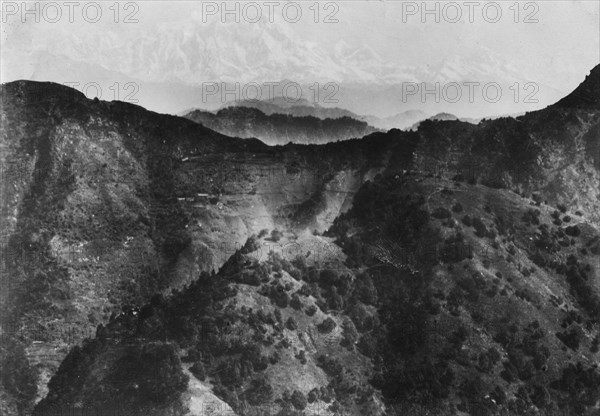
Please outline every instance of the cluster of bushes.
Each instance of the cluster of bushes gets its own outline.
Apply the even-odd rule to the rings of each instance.
[[[455,372],[448,366],[448,361],[444,360],[434,362],[427,358],[417,360],[405,360],[387,364],[394,368],[385,374],[378,374],[373,381],[374,386],[381,389],[385,396],[399,402],[406,400],[425,404],[448,398],[451,390],[452,384],[455,378]],[[386,377],[392,377],[390,380]]]
[[[539,225],[540,223],[539,218],[541,214],[540,210],[536,209],[529,209],[523,214],[522,218],[523,222],[524,222],[529,225],[533,224],[534,225]]]
[[[192,374],[199,380],[201,381],[205,381],[206,377],[206,371],[202,362],[195,362],[189,369]]]
[[[600,373],[596,366],[591,367],[586,369],[579,361],[576,365],[570,364],[564,368],[560,379],[551,383],[551,387],[556,390],[564,392],[567,396],[567,405],[572,414],[584,414],[587,407],[595,406],[600,398]]]
[[[260,247],[260,242],[259,237],[255,235],[251,235],[247,240],[243,247],[241,249],[241,254],[247,254],[259,249]]]
[[[317,360],[317,364],[330,376],[335,378],[341,376],[343,372],[343,367],[339,360],[334,357],[330,357],[326,355],[320,355]]]
[[[560,251],[561,248],[559,243],[560,233],[550,232],[546,224],[541,224],[538,228],[540,232],[534,236],[534,243],[535,247],[541,250],[545,253],[551,254]],[[546,261],[543,262],[546,263]]]
[[[350,350],[354,350],[354,347],[358,340],[359,335],[355,325],[351,319],[346,319],[343,324],[343,329],[341,345],[346,348]]]
[[[359,273],[354,280],[345,309],[353,325],[344,324],[342,345],[350,347],[354,342],[361,353],[380,363],[374,376],[373,385],[381,389],[390,404],[397,403],[409,396],[419,394],[442,397],[448,392],[448,381],[452,379],[451,371],[441,363],[431,364],[412,359],[421,350],[427,339],[428,315],[434,310],[431,295],[429,270],[439,262],[438,258],[422,248],[431,246],[441,240],[424,207],[423,191],[413,183],[399,183],[395,178],[377,177],[375,181],[366,183],[356,195],[353,208],[336,220],[330,234],[337,238],[349,259],[348,266],[354,268],[369,269],[369,273]],[[379,242],[382,238],[394,242],[395,251],[400,250],[407,254],[401,261],[413,259],[408,268],[401,269],[385,264],[373,256],[368,246],[371,241]],[[461,237],[446,241],[446,247],[442,254],[449,261],[454,258],[469,255],[469,250],[464,246]],[[440,208],[431,213],[432,217],[447,219],[451,218],[450,210]],[[414,378],[407,377],[405,363],[414,363]],[[412,384],[423,374],[428,374],[429,380],[422,384]],[[345,233],[349,228],[348,224],[352,224],[352,229],[356,231],[351,238]],[[456,205],[453,209],[458,212],[463,210]],[[368,306],[375,306],[377,313],[373,310]]]
[[[523,328],[523,335],[519,337],[518,330],[518,326],[514,324],[503,323],[501,329],[493,339],[503,346],[506,350],[508,354],[508,360],[503,362],[504,369],[500,375],[509,383],[519,380],[525,381],[530,379],[539,372],[543,371],[550,356],[550,352],[545,342],[545,334],[537,321],[535,321]]]
[[[475,230],[475,235],[480,238],[484,238],[484,237],[488,236],[488,230],[486,226],[480,218],[476,217],[472,219],[472,225]]]
[[[438,207],[432,212],[431,216],[437,219],[444,219],[451,218],[451,212],[447,209],[443,207]]]
[[[298,390],[294,390],[290,398],[290,401],[294,407],[298,410],[303,410],[306,408],[307,404],[307,400],[304,394]]]
[[[449,237],[444,242],[441,253],[441,259],[446,263],[454,263],[459,262],[465,259],[473,259],[473,249],[471,245],[466,242],[463,234],[459,232]]]
[[[577,225],[572,225],[574,226],[567,226],[564,230],[565,234],[566,234],[572,237],[577,237],[582,233]]]
[[[278,283],[277,284],[268,286],[268,296],[275,305],[280,308],[287,308],[290,302],[290,297],[286,290],[285,286],[282,285]]]
[[[578,349],[584,335],[580,328],[578,326],[574,326],[566,331],[556,333],[557,338],[562,342],[568,347],[575,351]]]
[[[330,333],[337,325],[335,321],[332,318],[328,317],[322,322],[318,325],[318,328],[319,332],[326,334]]]
[[[581,264],[575,255],[569,255],[566,264],[560,264],[557,268],[557,272],[564,274],[566,276],[572,292],[577,299],[593,320],[598,321],[600,318],[600,299],[596,293],[592,284],[589,280],[589,274],[591,271],[591,266],[588,264]]]
[[[477,368],[481,371],[485,373],[490,373],[494,368],[501,358],[500,354],[495,347],[491,347],[486,351],[481,352],[478,356]]]
[[[250,383],[249,387],[245,390],[242,396],[249,403],[253,405],[260,405],[269,402],[273,397],[274,392],[272,387],[267,380],[263,377],[258,377],[253,379]]]

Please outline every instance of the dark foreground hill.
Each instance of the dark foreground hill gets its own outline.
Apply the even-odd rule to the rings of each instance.
[[[213,405],[247,415],[267,409],[273,414],[456,414],[593,414],[599,403],[600,377],[597,369],[600,309],[600,109],[597,104],[599,71],[597,67],[571,97],[539,112],[472,125],[458,121],[424,121],[417,132],[376,133],[362,139],[320,146],[266,146],[255,140],[231,139],[184,119],[156,114],[124,103],[94,102],[59,85],[18,82],[2,86],[2,217],[4,265],[2,306],[3,352],[3,411],[30,408],[38,397],[37,414],[59,409],[118,409],[126,414],[196,414]],[[83,334],[70,342],[50,336],[65,326],[95,337],[80,344]]]

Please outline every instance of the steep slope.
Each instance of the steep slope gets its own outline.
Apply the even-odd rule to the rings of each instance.
[[[201,124],[211,129],[233,137],[250,138],[257,138],[267,144],[272,145],[283,145],[289,143],[314,144],[321,144],[365,136],[377,130],[361,121],[349,117],[320,119],[312,116],[295,116],[275,113],[268,115],[257,109],[238,106],[240,107],[230,107],[220,110],[215,114],[199,110],[195,110],[185,115],[184,117]]]
[[[597,282],[600,275],[600,233],[596,223],[569,212],[565,215],[555,208],[505,190],[432,178],[422,180],[394,175],[364,186],[355,198],[353,208],[339,219],[332,230],[351,262],[349,266],[356,270],[368,267],[379,296],[378,308],[381,325],[358,343],[370,347],[374,358],[381,363],[372,382],[384,395],[391,414],[454,414],[457,410],[469,414],[593,414],[600,398],[600,373],[596,369],[599,339],[600,287]]]
[[[572,107],[581,108],[590,108],[597,107],[600,103],[600,98],[597,93],[600,89],[600,66],[596,66],[586,78],[584,82],[577,87],[571,94],[557,102],[553,107],[574,108]]]
[[[200,414],[209,407],[231,407],[236,413],[266,411],[274,415],[280,410],[293,408],[330,414],[326,409],[331,406],[342,408],[336,401],[336,388],[353,389],[346,401],[357,399],[355,414],[374,400],[380,403],[367,386],[372,367],[367,357],[359,353],[354,345],[357,330],[349,334],[347,328],[352,322],[331,309],[320,293],[326,293],[315,280],[310,286],[301,280],[307,266],[300,259],[295,266],[277,254],[262,258],[253,250],[260,247],[265,240],[252,239],[243,250],[231,258],[217,276],[204,274],[188,288],[168,299],[154,298],[151,304],[141,309],[138,316],[121,316],[99,331],[96,340],[70,353],[50,386],[50,394],[36,408],[42,414],[52,409],[67,409],[77,403],[80,409],[94,410],[104,408],[110,403],[118,403],[125,414]],[[163,348],[180,357],[181,362],[157,355]],[[82,382],[80,388],[70,389],[68,381],[74,377]],[[145,354],[158,368],[148,369],[143,360]],[[307,237],[304,242],[327,244],[324,239]],[[342,370],[337,360],[341,357],[350,366]],[[311,267],[313,279],[319,278],[319,270]],[[126,369],[120,369],[118,363],[132,362]],[[312,262],[313,258],[302,253],[299,258]],[[211,391],[218,397],[197,393]],[[93,386],[104,386],[101,393]],[[166,383],[169,392],[161,390]],[[139,362],[133,358],[142,354]],[[362,387],[356,391],[355,382]],[[322,276],[330,275],[322,270]]]
[[[89,100],[74,90],[51,83],[16,82],[2,86],[1,184],[2,268],[2,332],[18,343],[9,345],[3,357],[28,376],[21,380],[5,379],[4,387],[24,403],[45,396],[45,385],[70,347],[94,332],[97,325],[108,320],[112,313],[145,303],[153,294],[189,283],[203,270],[210,271],[219,268],[251,235],[265,228],[326,230],[340,211],[347,209],[353,192],[385,164],[388,136],[377,135],[366,145],[358,140],[322,148],[290,146],[271,148],[256,140],[231,139],[185,119],[153,113],[126,103]],[[39,386],[39,390],[20,388],[19,384]],[[11,353],[22,349],[17,361]]]
[[[204,274],[188,288],[167,298],[157,298],[136,313],[125,314],[98,330],[96,340],[72,351],[50,384],[50,394],[37,406],[35,415],[55,409],[76,409],[89,412],[117,402],[123,414],[192,414],[200,408],[230,408],[236,413],[296,414],[300,412],[327,414],[456,414],[525,414],[536,409],[543,414],[591,414],[600,399],[600,374],[595,367],[599,341],[600,287],[595,283],[600,276],[600,231],[579,216],[559,225],[553,207],[541,205],[508,191],[432,178],[395,174],[379,176],[361,187],[350,211],[336,220],[328,238],[306,236],[293,242],[283,240],[282,258],[277,254],[264,255],[264,239],[254,237],[213,276]],[[218,398],[198,394],[198,389],[211,390]],[[342,249],[327,246],[333,237]],[[117,363],[131,363],[124,369]]]
[[[336,394],[332,412],[340,406],[352,414],[367,414],[354,383],[375,389],[367,395],[384,398],[389,413],[451,412],[453,405],[472,413],[525,412],[534,406],[550,415],[594,409],[597,375],[591,367],[598,330],[598,231],[600,220],[600,111],[596,100],[569,100],[525,116],[471,124],[458,121],[424,121],[417,132],[376,133],[363,139],[319,146],[268,147],[257,141],[228,138],[184,119],[160,115],[123,103],[92,102],[59,86],[22,82],[3,85],[2,138],[3,160],[20,160],[3,181],[2,222],[12,232],[6,244],[10,253],[26,253],[26,263],[8,259],[3,284],[10,283],[11,295],[3,299],[3,328],[25,328],[24,336],[3,344],[3,359],[15,369],[30,369],[34,339],[26,328],[73,322],[76,328],[93,328],[108,321],[109,343],[100,337],[72,353],[50,385],[50,392],[38,411],[57,405],[101,406],[116,388],[113,382],[118,362],[144,363],[129,357],[154,357],[156,369],[139,376],[146,384],[128,378],[123,407],[132,412],[175,413],[194,405],[208,390],[234,407],[259,375],[254,388],[273,392],[263,402],[283,410],[288,402],[304,403],[298,394],[283,394],[281,383],[291,383],[303,395],[308,386],[330,386]],[[265,297],[284,298],[280,293],[298,289],[301,281],[318,286],[309,292],[322,311],[300,326],[322,325],[328,316],[338,327],[348,316],[361,335],[356,349],[343,354],[337,347],[322,359],[323,348],[307,355],[306,362],[319,364],[328,377],[310,364],[310,383],[296,385],[290,380],[299,370],[290,362],[278,367],[263,360],[241,375],[247,357],[239,363],[240,377],[220,384],[190,382],[187,368],[178,357],[189,355],[189,336],[200,330],[198,318],[215,318],[227,306],[233,321],[242,323]],[[252,261],[250,248],[232,258],[216,279],[200,272],[217,269],[253,234],[279,228],[288,240],[296,233],[300,247],[283,255],[290,262],[309,247],[318,276],[300,263],[278,268],[274,259]],[[52,374],[69,346],[63,342],[58,350],[34,372],[22,371],[23,377],[3,379],[3,387],[25,407],[32,402],[32,386]],[[154,303],[167,315],[155,315],[150,326],[167,330],[160,337],[145,327],[148,306],[137,310],[156,291],[167,295],[172,288],[186,288]],[[339,248],[327,248],[327,260],[314,258],[310,232],[328,230]],[[105,254],[69,261],[67,247],[90,245]],[[238,350],[221,349],[225,356],[205,363],[212,368],[253,348],[246,339]],[[580,87],[591,98],[600,96],[597,67]],[[362,375],[350,375],[350,386],[335,358],[348,368],[361,361]],[[236,276],[255,275],[264,266],[270,271],[257,274],[267,289],[257,289],[255,276],[238,281]],[[166,316],[191,316],[184,330]],[[299,316],[280,301],[281,314],[299,321]],[[424,310],[435,311],[442,307],[438,326]],[[506,289],[506,302],[486,301]],[[273,247],[279,233],[258,240]],[[155,379],[160,372],[167,374],[168,387]],[[124,314],[112,320],[107,316],[123,306]],[[422,250],[438,246],[440,258]],[[536,350],[543,344],[548,351],[536,358]],[[496,364],[505,360],[506,378]],[[484,381],[464,384],[476,374]],[[383,410],[378,398],[368,406]],[[221,334],[207,344],[220,346]],[[484,364],[468,363],[475,354]],[[277,329],[267,321],[266,335]],[[138,407],[154,394],[157,400]],[[463,254],[469,246],[475,250],[472,256]],[[507,321],[498,315],[514,311]],[[277,379],[288,367],[288,379]],[[496,251],[487,259],[483,248]],[[260,345],[258,354],[273,352]]]

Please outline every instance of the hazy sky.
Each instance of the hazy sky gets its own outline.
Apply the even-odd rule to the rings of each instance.
[[[210,78],[272,81],[282,76],[307,82],[321,74],[334,80],[371,82],[375,79],[415,78],[440,76],[442,81],[467,79],[487,72],[491,78],[504,76],[537,82],[565,92],[571,91],[600,60],[600,1],[574,1],[420,2],[351,0],[347,1],[257,2],[148,1],[136,2],[98,2],[102,15],[98,18],[96,5],[82,2],[72,11],[72,23],[65,2],[32,2],[26,7],[39,13],[22,14],[21,2],[2,2],[2,82],[25,78],[47,79],[61,82],[65,79],[52,79],[69,73],[75,81],[82,73],[93,74],[102,70],[144,81],[196,84]],[[232,22],[232,15],[225,16],[230,23],[222,23],[224,6],[233,11],[237,6],[239,23]],[[297,22],[291,22],[296,15],[296,5],[300,5],[302,15]],[[262,17],[259,23],[251,22],[259,9]],[[424,15],[423,5],[430,11]]]

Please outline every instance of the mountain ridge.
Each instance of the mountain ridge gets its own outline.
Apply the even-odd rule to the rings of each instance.
[[[193,300],[215,295],[206,305],[226,307],[248,334],[252,315],[246,310],[271,301],[270,311],[307,328],[350,327],[331,336],[336,343],[350,336],[349,348],[331,347],[332,357],[343,363],[363,361],[370,376],[345,374],[334,361],[322,357],[330,348],[324,340],[304,355],[313,384],[294,387],[303,395],[285,391],[276,374],[293,377],[297,364],[287,351],[284,365],[266,364],[261,356],[275,351],[268,346],[242,356],[237,368],[223,368],[229,376],[207,388],[231,406],[272,385],[277,396],[260,396],[280,410],[300,409],[313,386],[320,387],[314,403],[361,414],[364,394],[375,394],[374,413],[428,409],[409,394],[425,394],[471,412],[536,407],[550,414],[580,410],[568,385],[574,379],[586,386],[580,406],[594,407],[595,372],[586,373],[595,353],[588,352],[599,332],[595,320],[599,288],[594,285],[600,266],[596,244],[600,221],[600,118],[597,66],[583,85],[585,104],[570,100],[521,117],[486,120],[477,125],[456,121],[425,120],[414,133],[393,130],[339,143],[269,147],[257,140],[229,138],[183,118],[153,113],[131,104],[90,100],[66,87],[25,81],[2,85],[2,137],[3,171],[1,225],[11,233],[4,243],[11,253],[45,254],[21,265],[17,257],[3,261],[12,295],[2,297],[2,327],[48,325],[54,320],[96,330],[96,340],[84,341],[83,348],[49,353],[58,363],[34,364],[32,334],[2,347],[23,378],[2,381],[8,410],[31,407],[37,393],[39,413],[72,400],[85,406],[110,397],[91,386],[124,383],[134,401],[123,402],[128,411],[150,414],[176,413],[188,405],[183,356],[195,365],[189,337],[201,316],[218,318],[210,308],[198,315]],[[137,354],[156,358],[157,368],[139,375],[144,392],[157,392],[155,372],[164,371],[173,382],[165,401],[140,409],[134,379],[118,380],[110,365]],[[545,337],[530,352],[525,345],[536,329],[519,317],[514,341],[497,338],[498,313],[482,294],[503,291],[502,305],[538,319]],[[258,247],[276,247],[277,229],[282,229],[286,245],[299,244],[311,263],[307,268],[270,257],[252,257]],[[173,317],[183,312],[191,318],[189,329],[160,339],[145,324],[171,328],[162,312]],[[305,308],[316,306],[315,318],[286,305],[277,288],[299,296],[313,283]],[[267,335],[304,338],[285,320],[264,320]],[[63,256],[74,243],[95,248],[99,260],[70,261]],[[422,340],[456,339],[456,350],[449,344],[445,366]],[[239,358],[232,349],[224,357],[203,364],[213,371]],[[440,247],[441,262],[429,263],[422,247]],[[449,331],[434,325],[434,304],[440,306]],[[492,359],[482,353],[492,346],[500,352],[501,359],[486,372]],[[484,364],[469,364],[470,358],[455,355],[463,346]],[[466,382],[478,374],[488,392]],[[421,385],[401,374],[427,374]],[[535,360],[543,342],[552,355]],[[576,311],[582,324],[568,320],[567,309]],[[414,334],[414,344],[397,337],[405,331]],[[475,339],[465,344],[461,324]],[[495,385],[509,397],[501,405]],[[415,317],[415,325],[401,318],[402,312]],[[94,377],[83,363],[92,363],[98,371]],[[355,389],[353,378],[373,392]],[[425,276],[423,288],[411,275]],[[467,244],[476,249],[471,258],[464,249]],[[142,335],[154,339],[145,350]],[[157,292],[169,299],[149,301]],[[372,284],[381,299],[370,298]],[[46,395],[43,378],[52,378]],[[227,339],[217,333],[214,346]],[[565,302],[554,308],[552,296]],[[542,365],[549,365],[549,376],[543,376]],[[297,259],[287,253],[283,259],[291,263]],[[432,331],[425,339],[418,327]],[[556,402],[542,391],[552,389]],[[58,345],[50,342],[41,346],[50,350]],[[403,298],[401,287],[415,297]],[[353,335],[348,318],[360,333]],[[90,382],[74,385],[79,376]],[[257,237],[264,228],[274,233]],[[148,317],[149,303],[157,314]],[[484,253],[495,253],[491,264]],[[381,272],[364,277],[367,269]],[[535,369],[523,374],[528,362]],[[32,383],[42,390],[31,394]],[[106,330],[113,341],[102,340]],[[249,343],[242,339],[242,353]]]
[[[216,131],[229,136],[248,138],[255,137],[270,145],[282,145],[289,142],[303,144],[321,144],[365,136],[376,131],[373,127],[369,126],[364,122],[345,116],[333,119],[329,118],[322,119],[314,116],[299,116],[276,113],[266,114],[258,108],[246,107],[226,107],[213,114],[199,110],[192,111],[184,115],[185,118],[198,122]]]

